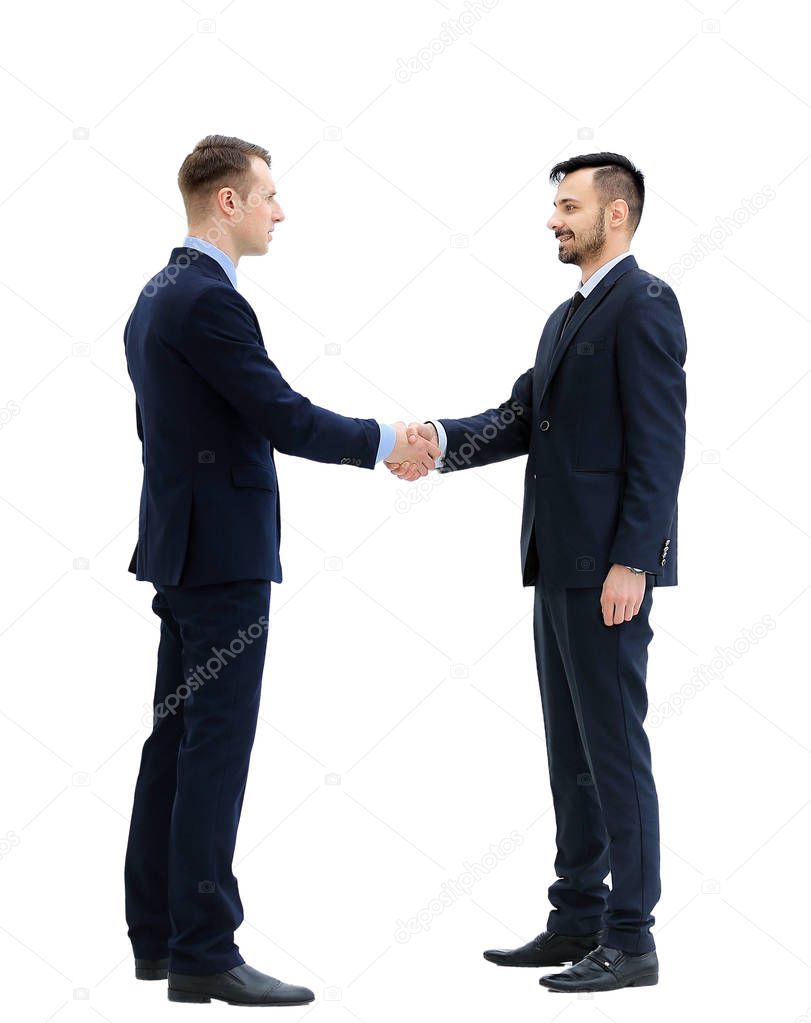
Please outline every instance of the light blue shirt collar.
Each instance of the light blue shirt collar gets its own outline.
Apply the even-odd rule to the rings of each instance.
[[[187,235],[184,239],[182,245],[203,252],[219,263],[226,273],[235,290],[237,286],[235,265],[229,256],[223,251],[214,245],[204,239],[194,236]]]
[[[622,253],[601,266],[592,275],[585,283],[580,285],[578,290],[582,293],[584,300],[597,285],[617,263],[631,255],[630,250],[626,250],[626,252]]]

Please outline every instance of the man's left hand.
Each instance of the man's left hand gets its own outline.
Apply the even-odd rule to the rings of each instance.
[[[633,573],[626,566],[614,564],[605,579],[601,594],[601,602],[604,624],[609,626],[631,620],[638,612],[645,593],[646,575]]]

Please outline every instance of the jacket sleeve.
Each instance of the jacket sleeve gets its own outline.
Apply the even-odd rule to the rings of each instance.
[[[248,305],[234,289],[214,287],[206,289],[194,300],[177,335],[165,339],[202,378],[281,452],[325,463],[348,464],[374,469],[381,431],[375,420],[346,417],[316,405],[290,387],[268,355]]]
[[[686,357],[686,339],[680,308],[673,289],[659,283],[660,293],[653,297],[646,288],[630,295],[621,311],[616,344],[616,359],[626,447],[626,478],[623,500],[616,532],[609,556],[610,562],[638,567],[654,574],[661,572],[660,559],[670,540],[668,532],[673,520],[685,455],[686,379],[683,367]]]
[[[438,471],[442,473],[486,465],[528,453],[532,427],[532,394],[533,370],[531,367],[515,381],[510,398],[496,408],[490,409],[478,415],[461,419],[440,419],[449,440],[442,464]]]

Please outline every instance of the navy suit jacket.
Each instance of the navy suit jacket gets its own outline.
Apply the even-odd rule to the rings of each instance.
[[[279,552],[281,518],[273,450],[322,462],[374,468],[381,433],[376,420],[348,418],[315,405],[291,388],[268,356],[256,315],[216,260],[193,248],[173,248],[168,265],[145,285],[125,326],[124,337],[127,366],[136,393],[136,425],[142,442],[143,482],[140,501],[138,540],[129,568],[139,579],[165,585],[200,585],[244,579],[283,580]]]
[[[522,577],[525,587],[541,582],[567,587],[601,586],[613,563],[642,568],[653,575],[653,585],[677,585],[677,495],[684,464],[686,397],[686,338],[678,300],[668,284],[639,268],[631,254],[614,266],[580,305],[555,345],[570,301],[556,308],[543,329],[534,366],[518,377],[508,401],[475,417],[441,420],[448,437],[442,473],[482,465],[527,454],[521,544]]]

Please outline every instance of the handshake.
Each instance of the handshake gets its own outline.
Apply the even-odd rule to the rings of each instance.
[[[441,454],[436,430],[432,425],[414,421],[406,427],[404,421],[393,424],[396,431],[396,440],[394,448],[383,464],[398,478],[413,482],[436,467],[436,460]]]

